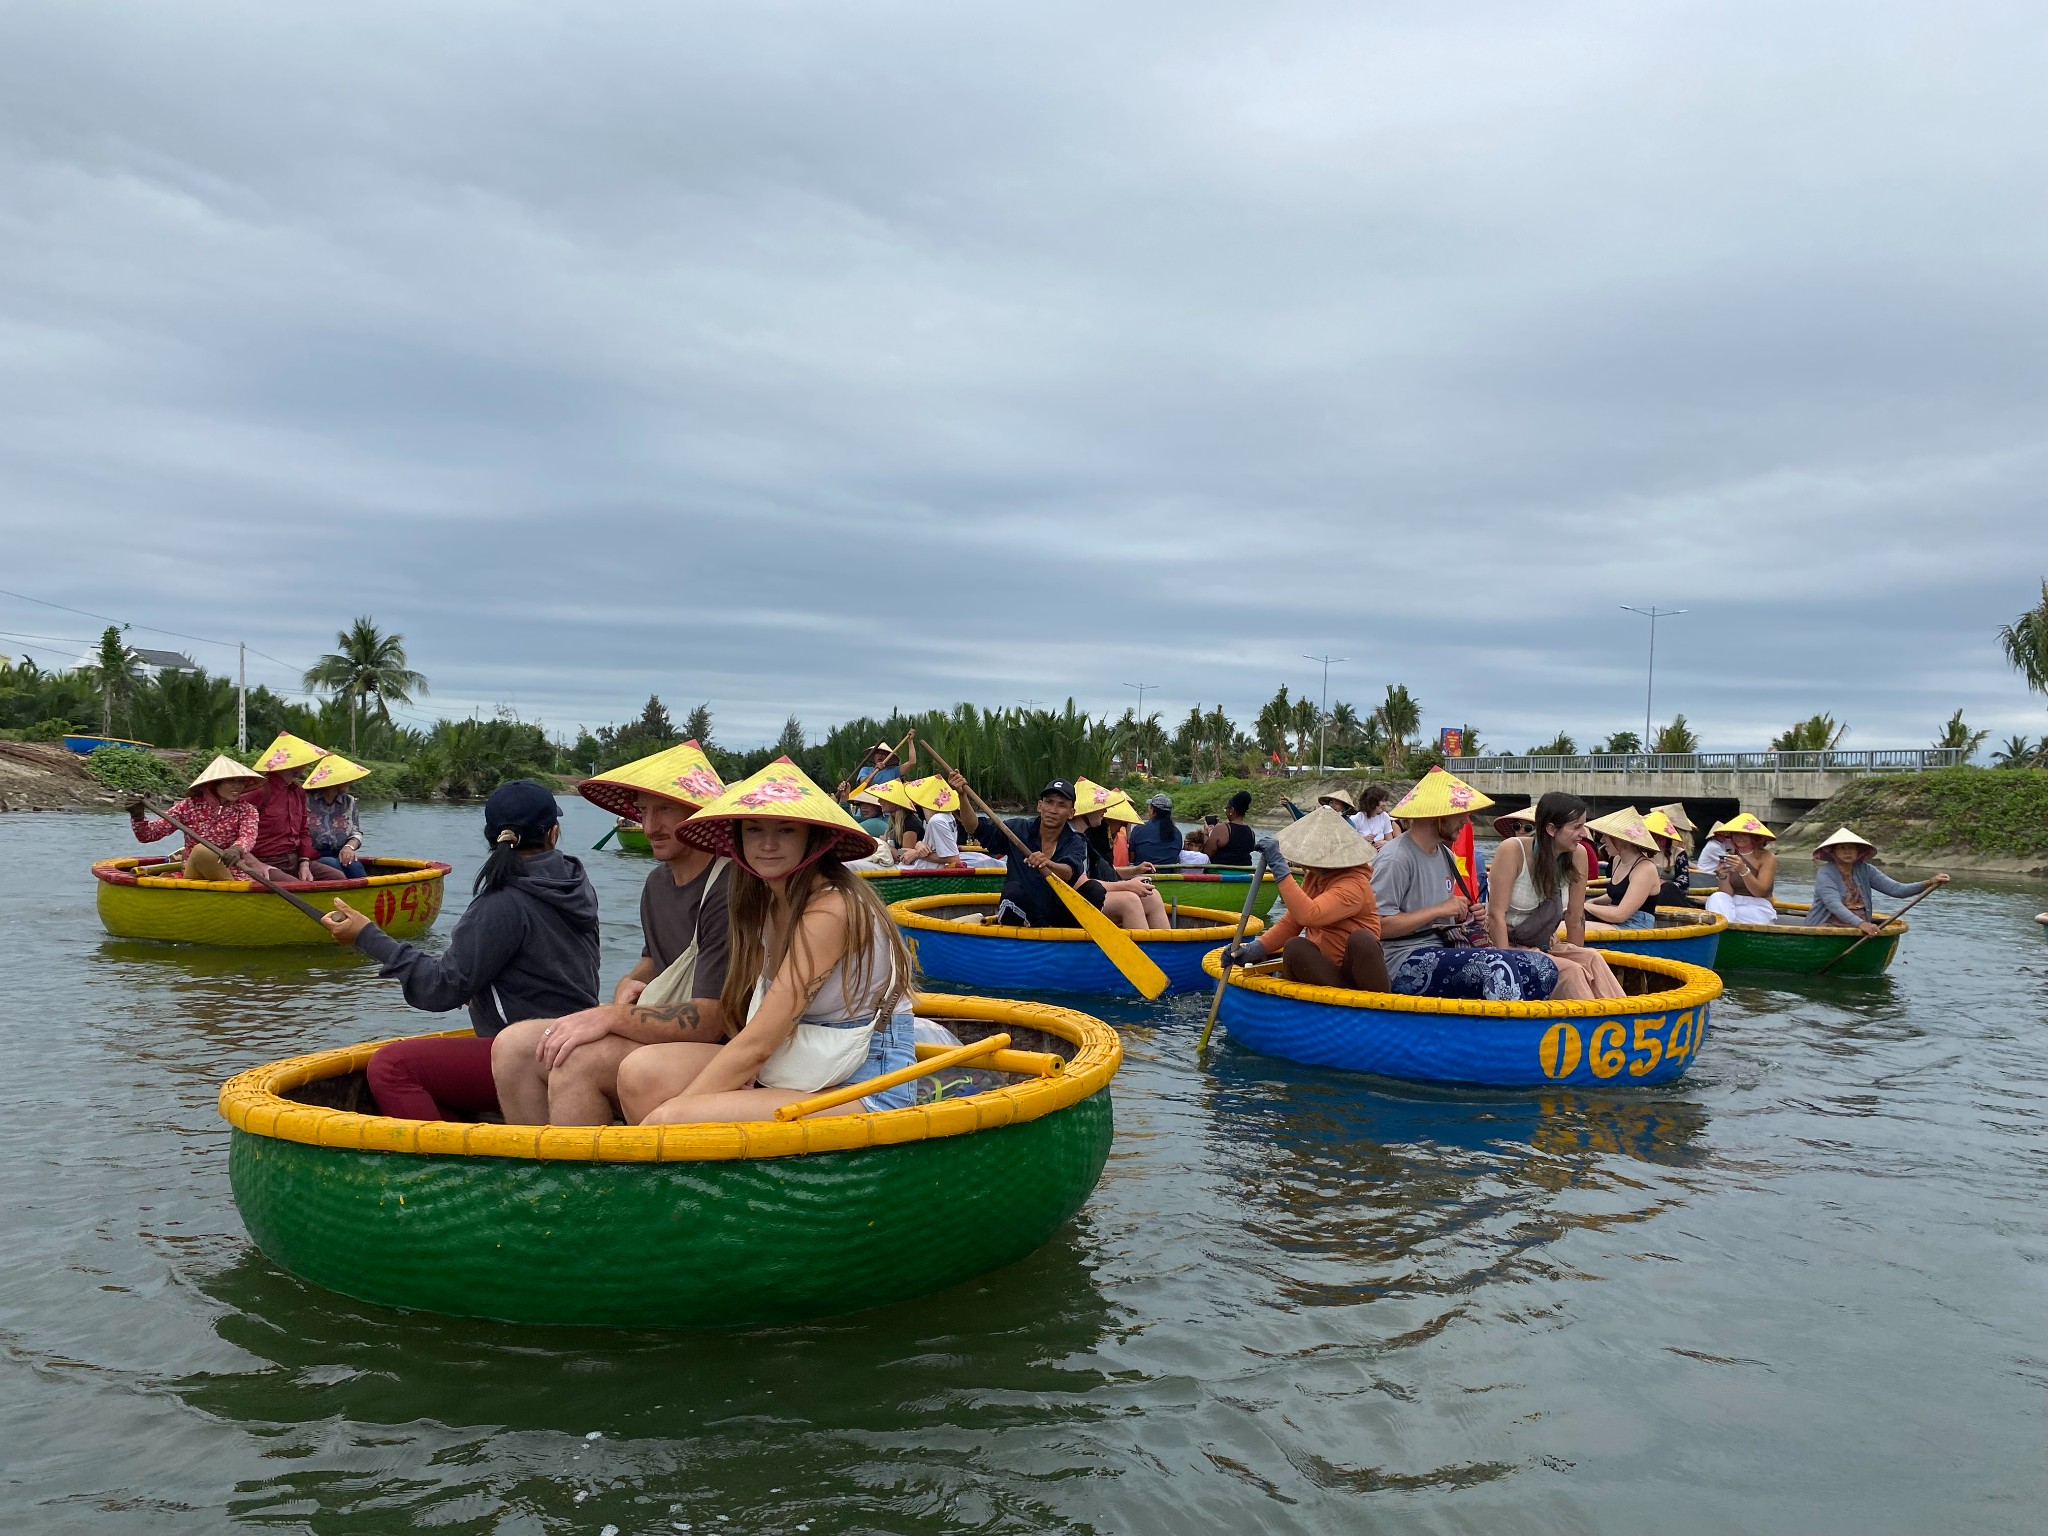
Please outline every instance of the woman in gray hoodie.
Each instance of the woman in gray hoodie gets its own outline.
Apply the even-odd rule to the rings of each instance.
[[[500,785],[485,804],[486,834],[493,848],[473,887],[475,898],[454,929],[446,953],[434,956],[386,934],[339,897],[323,922],[338,943],[351,944],[379,962],[379,976],[398,979],[408,1004],[428,1012],[446,1012],[467,1004],[474,1036],[396,1041],[373,1054],[366,1073],[380,1114],[409,1119],[447,1119],[449,1109],[473,1115],[498,1109],[489,1042],[508,1025],[528,1018],[557,1017],[596,1006],[599,981],[598,903],[594,889],[578,859],[558,852],[559,810],[552,792],[532,780]]]

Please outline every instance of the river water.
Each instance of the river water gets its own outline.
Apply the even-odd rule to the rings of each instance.
[[[129,843],[118,816],[0,815],[0,953],[10,1006],[0,1042],[0,1530],[615,1533],[1571,1531],[1799,1532],[2038,1531],[2048,1525],[2047,947],[2033,921],[2042,889],[1965,883],[1926,902],[1889,979],[1734,986],[1694,1070],[1671,1090],[1606,1096],[1423,1093],[1292,1066],[1224,1046],[1203,1072],[1191,1064],[1202,1002],[1100,1007],[1126,1037],[1111,1164],[1082,1215],[1031,1260],[927,1301],[823,1324],[724,1335],[543,1331],[388,1312],[303,1286],[252,1251],[231,1202],[215,1089],[232,1072],[277,1056],[430,1025],[348,953],[190,951],[109,940],[97,924],[87,863]],[[412,807],[366,813],[373,849],[454,861],[446,934],[482,850],[476,809]],[[588,855],[607,913],[607,971],[638,953],[633,904],[646,861]],[[587,848],[609,821],[574,801],[564,842]]]

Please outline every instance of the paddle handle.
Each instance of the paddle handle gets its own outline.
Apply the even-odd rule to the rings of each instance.
[[[617,833],[619,829],[616,825],[608,831],[592,846],[592,851],[600,851]]]
[[[976,808],[978,815],[999,826],[1017,850],[1028,858],[1033,851],[1003,819],[999,817],[965,781],[963,774],[961,787],[966,799]],[[957,772],[927,741],[925,748],[943,772],[950,777]],[[1060,879],[1049,868],[1040,872],[1049,880]]]
[[[1241,943],[1263,880],[1265,855],[1262,850],[1254,853],[1250,883],[1230,947],[1225,952],[1220,968],[1219,981],[1197,1047],[1198,1060],[1205,1052],[1220,1010],[1231,967],[1231,955]]]
[[[1899,921],[1920,902],[1941,887],[1931,882],[1928,887],[1881,923],[1877,933],[1863,935],[1833,958],[1821,966],[1817,974],[1825,974],[1839,964],[1872,938],[1882,936],[1891,924]]]
[[[778,1121],[793,1121],[952,1067],[1005,1050],[1011,1042],[1010,1034],[998,1033],[976,1042],[940,1052],[912,1065],[878,1077],[844,1085],[776,1108],[775,1116]]]
[[[265,875],[245,870],[241,872],[295,906],[316,922],[321,921],[325,914],[318,908],[294,894],[283,889]],[[210,851],[226,865],[234,867],[226,852],[199,835],[166,810],[161,813],[163,819],[194,842]],[[151,809],[145,800],[144,810]]]

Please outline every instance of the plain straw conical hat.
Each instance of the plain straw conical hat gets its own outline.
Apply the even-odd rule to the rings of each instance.
[[[1696,829],[1684,809],[1682,803],[1673,802],[1653,807],[1654,811],[1663,813],[1674,827],[1687,834],[1693,833]]]
[[[285,771],[314,763],[328,755],[326,751],[288,732],[281,732],[256,760],[255,768],[264,773]]]
[[[1107,820],[1124,823],[1135,824],[1143,820],[1134,807],[1127,793],[1120,790],[1115,792],[1116,796],[1106,808],[1105,815]]]
[[[1818,862],[1827,861],[1829,848],[1845,845],[1853,845],[1862,850],[1859,858],[1868,859],[1877,851],[1875,845],[1846,826],[1842,826],[1816,846],[1813,857]]]
[[[905,791],[916,805],[924,809],[951,813],[957,811],[962,804],[960,795],[939,775],[930,775],[905,784]]]
[[[1494,819],[1492,824],[1498,836],[1504,840],[1524,832],[1533,830],[1536,818],[1534,808],[1530,806],[1506,813]]]
[[[367,777],[372,771],[336,753],[323,758],[304,781],[304,788],[309,791],[340,786]]]
[[[735,857],[739,823],[749,819],[802,822],[827,829],[836,835],[827,851],[842,861],[865,858],[876,850],[877,841],[785,755],[721,793],[681,826],[677,834],[684,842],[719,856]]]
[[[1311,869],[1343,869],[1372,864],[1376,852],[1339,812],[1323,805],[1315,809],[1275,835],[1275,845],[1289,864]]]
[[[618,816],[637,821],[640,817],[637,795],[647,793],[671,801],[693,813],[723,793],[725,787],[697,741],[691,740],[583,780],[576,786],[581,796]]]
[[[1629,843],[1650,852],[1656,852],[1655,839],[1640,813],[1630,806],[1588,822],[1588,830],[1603,834],[1611,839]]]
[[[1358,807],[1356,802],[1348,792],[1339,787],[1321,792],[1317,797],[1319,802],[1323,800],[1335,800],[1345,807],[1347,812],[1356,813]]]
[[[1742,812],[1714,826],[1711,831],[1716,835],[1729,832],[1746,834],[1765,839],[1775,839],[1776,835],[1759,819],[1750,813]]]
[[[207,784],[237,780],[255,783],[262,782],[263,775],[255,769],[246,767],[225,755],[216,755],[203,771],[190,782],[189,789],[196,790]]]
[[[1441,768],[1432,768],[1391,811],[1391,816],[1406,820],[1423,820],[1471,813],[1491,806],[1494,802],[1461,779]]]

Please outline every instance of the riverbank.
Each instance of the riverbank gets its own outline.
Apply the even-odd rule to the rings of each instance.
[[[1809,856],[1817,843],[1845,824],[1881,847],[1887,865],[2048,878],[2048,771],[1965,768],[1871,778],[1842,791],[1782,832],[1779,845],[1790,856]]]
[[[98,809],[120,803],[124,796],[97,781],[87,772],[83,759],[60,745],[0,741],[0,811]]]

